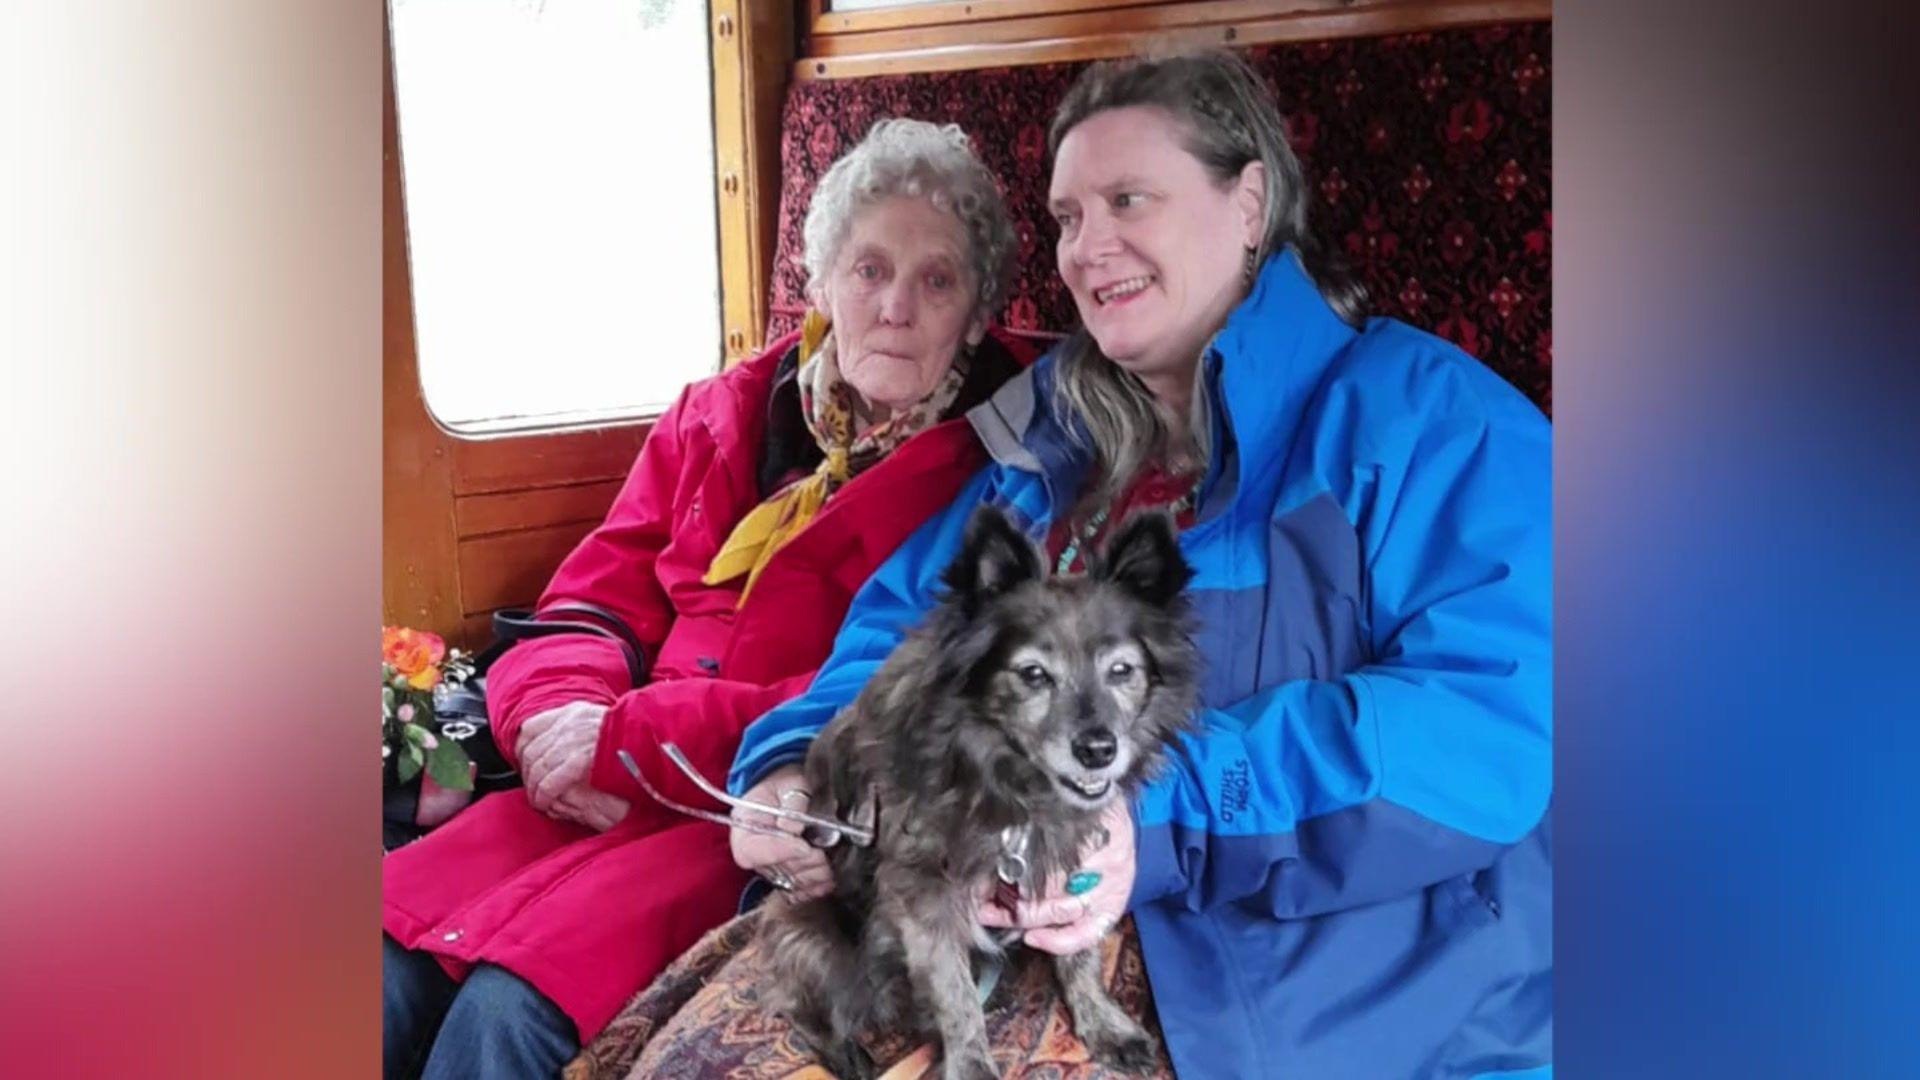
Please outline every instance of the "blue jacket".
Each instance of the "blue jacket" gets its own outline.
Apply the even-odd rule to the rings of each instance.
[[[1358,331],[1336,318],[1290,252],[1272,258],[1202,358],[1216,448],[1195,524],[1182,535],[1205,660],[1203,729],[1136,803],[1138,873],[1131,904],[1168,1050],[1181,1077],[1391,1080],[1550,1076],[1551,968],[1548,808],[1551,782],[1550,426],[1536,408],[1484,366],[1441,340],[1393,320],[1373,319]],[[969,416],[995,459],[946,511],[919,529],[863,586],[812,689],[749,727],[729,780],[736,794],[803,752],[928,608],[975,504],[996,503],[1038,536],[1079,491],[1089,460],[1051,410],[1051,354]]]

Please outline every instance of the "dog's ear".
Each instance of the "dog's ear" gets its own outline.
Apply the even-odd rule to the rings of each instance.
[[[1149,604],[1164,608],[1175,599],[1194,574],[1179,548],[1172,518],[1164,512],[1152,511],[1131,516],[1106,546],[1105,551],[1091,569],[1090,576],[1118,585]]]
[[[1039,554],[1032,543],[1012,525],[1002,512],[992,506],[981,506],[969,522],[960,552],[944,573],[943,581],[967,611],[974,611],[987,601],[1004,594],[1021,584],[1042,578],[1043,569]]]

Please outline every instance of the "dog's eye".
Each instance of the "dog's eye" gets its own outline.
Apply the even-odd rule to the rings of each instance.
[[[1134,665],[1123,660],[1112,663],[1108,670],[1108,676],[1111,680],[1120,681],[1131,677],[1136,669]]]
[[[1015,671],[1016,675],[1030,688],[1038,689],[1051,683],[1052,679],[1045,669],[1037,664],[1029,663],[1020,666]]]

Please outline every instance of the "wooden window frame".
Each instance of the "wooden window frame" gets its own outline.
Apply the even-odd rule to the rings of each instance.
[[[404,190],[393,83],[391,28],[386,32],[383,77],[383,621],[438,632],[451,642],[475,649],[489,641],[492,610],[531,604],[564,554],[603,517],[655,419],[641,416],[589,427],[567,426],[489,436],[456,434],[438,423],[426,407],[419,379]],[[795,46],[793,0],[709,0],[723,346],[715,367],[734,363],[758,350],[764,341],[767,297],[775,249],[780,178],[779,121]]]
[[[724,356],[729,367],[764,346],[768,315],[767,304],[777,243],[777,223],[781,181],[780,122],[796,44],[793,0],[710,0],[717,184],[720,194],[719,215]]]
[[[1166,0],[949,0],[945,2],[842,12],[830,11],[830,0],[804,0],[808,15],[807,31],[811,37],[988,21],[1081,12],[1111,10],[1119,7],[1158,4]]]
[[[824,9],[825,0],[806,0],[811,21],[793,72],[796,81],[1081,61],[1131,55],[1146,46],[1243,46],[1278,42],[1362,37],[1551,18],[1551,0],[1285,0],[1117,0],[967,0],[901,8],[835,14]]]

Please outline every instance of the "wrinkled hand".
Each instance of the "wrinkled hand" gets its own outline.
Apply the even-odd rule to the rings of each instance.
[[[988,927],[1022,927],[1024,943],[1036,949],[1063,956],[1093,947],[1124,916],[1135,876],[1135,836],[1131,813],[1125,802],[1117,799],[1105,809],[1099,823],[1109,831],[1106,845],[1085,855],[1080,870],[1100,873],[1100,881],[1094,888],[1079,896],[1066,895],[1062,876],[1050,876],[1038,897],[1021,900],[1012,911],[988,898],[979,906],[979,922]]]
[[[528,799],[535,809],[553,818],[574,822],[602,832],[624,819],[630,806],[626,800],[591,787],[589,782],[594,754],[608,708],[588,702],[575,702],[532,716],[522,726],[515,750]]]
[[[832,874],[824,852],[799,838],[805,826],[735,806],[731,813],[735,819],[775,825],[790,837],[772,837],[736,828],[729,831],[733,857],[739,866],[777,883],[784,881],[792,883],[787,891],[796,898],[809,899],[825,895],[832,889]],[[747,801],[809,812],[809,795],[801,766],[791,765],[777,769],[743,795]]]

